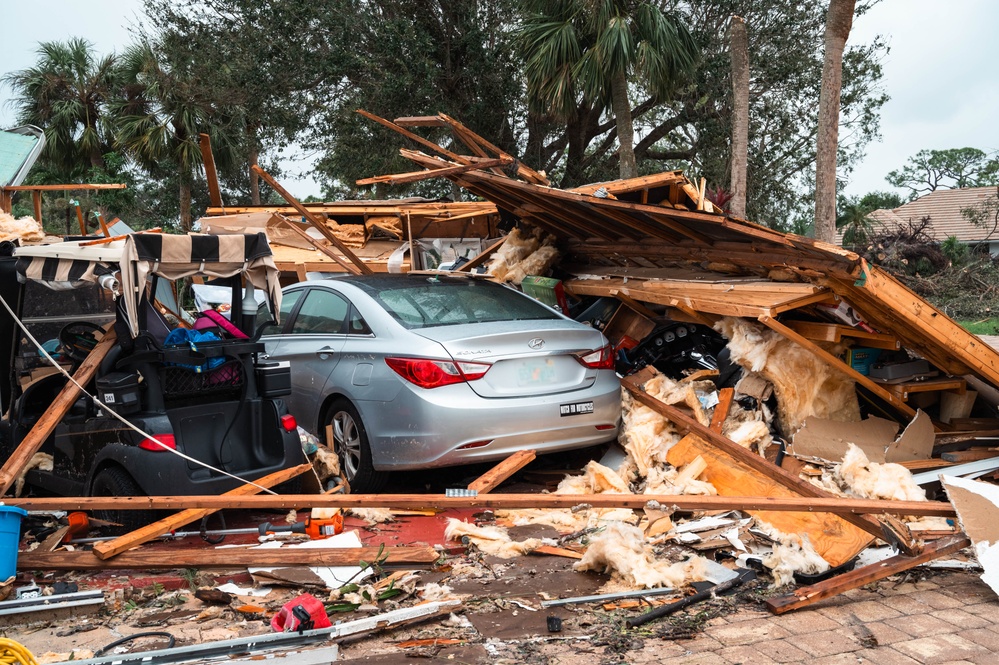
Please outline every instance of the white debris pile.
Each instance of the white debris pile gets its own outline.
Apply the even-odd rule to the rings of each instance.
[[[679,588],[692,582],[704,580],[706,576],[705,565],[702,558],[697,556],[675,563],[657,559],[652,548],[646,541],[644,532],[636,527],[621,523],[610,523],[602,533],[592,540],[582,559],[573,567],[581,572],[589,570],[610,574],[616,579],[638,588],[654,588],[658,587]]]

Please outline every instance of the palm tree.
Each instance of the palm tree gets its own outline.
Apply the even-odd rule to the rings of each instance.
[[[860,247],[867,243],[871,238],[874,232],[875,224],[869,216],[873,210],[855,198],[841,201],[840,212],[835,221],[836,228],[842,230],[842,245],[848,247]]]
[[[528,96],[532,110],[570,123],[578,116],[581,101],[584,108],[594,105],[614,113],[619,145],[619,168],[622,179],[638,176],[634,145],[634,130],[629,92],[630,81],[646,87],[655,99],[665,99],[679,82],[692,71],[700,51],[686,27],[674,16],[659,9],[655,3],[639,0],[524,0],[526,18],[519,34],[525,59]]]
[[[109,152],[112,141],[107,102],[112,92],[115,54],[97,57],[91,43],[81,38],[72,38],[65,42],[43,42],[38,47],[38,61],[34,67],[3,75],[2,82],[12,88],[16,96],[11,103],[16,109],[18,122],[40,126],[46,134],[46,144],[42,157],[54,172],[66,180],[78,175],[83,166],[104,168],[104,153]]]
[[[856,0],[830,0],[824,40],[825,47],[821,90],[819,99],[816,153],[815,219],[815,238],[828,242],[835,242],[836,197],[836,170],[838,143],[838,129],[842,84],[842,62],[845,45],[851,29]]]
[[[179,181],[180,228],[185,232],[191,229],[192,188],[195,171],[202,162],[198,139],[199,133],[209,133],[219,169],[227,167],[237,150],[233,136],[238,134],[241,126],[236,109],[219,107],[211,101],[212,96],[202,89],[194,78],[186,75],[183,63],[168,63],[158,52],[155,44],[144,40],[130,46],[120,57],[116,73],[118,93],[112,104],[117,117],[118,142],[128,157],[152,175],[167,164],[175,168]]]

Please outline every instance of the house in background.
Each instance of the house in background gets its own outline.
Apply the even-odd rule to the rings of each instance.
[[[926,217],[930,217],[930,225],[925,232],[941,244],[951,236],[968,245],[987,244],[991,255],[999,255],[999,226],[996,219],[999,208],[999,200],[995,186],[961,189],[939,189],[894,209],[880,209],[872,211],[868,216],[875,232],[885,228],[893,228],[919,222]],[[978,223],[973,222],[968,210],[980,211]],[[842,244],[842,228],[838,234],[838,242]]]

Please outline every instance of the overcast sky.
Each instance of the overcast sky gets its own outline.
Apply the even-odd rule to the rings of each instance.
[[[883,177],[922,148],[941,149],[971,146],[991,152],[999,149],[999,126],[995,119],[999,105],[999,43],[994,34],[999,21],[999,3],[994,0],[958,0],[944,4],[936,0],[885,0],[855,22],[849,43],[865,43],[878,34],[886,35],[892,50],[884,61],[884,86],[891,99],[882,110],[881,127],[882,140],[869,146],[864,160],[851,177],[845,193],[854,194],[889,188]],[[82,35],[103,51],[120,50],[127,44],[140,16],[141,0],[41,0],[3,3],[6,31],[0,43],[0,74],[33,65],[37,43]],[[300,178],[285,182],[295,196],[319,195],[319,189],[308,176],[308,160],[287,168],[303,171]],[[11,91],[0,89],[0,128],[12,125],[15,118],[7,104]]]

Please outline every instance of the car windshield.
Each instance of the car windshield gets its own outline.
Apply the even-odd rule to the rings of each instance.
[[[413,279],[402,282],[394,281],[390,284],[369,283],[362,285],[388,312],[406,328],[413,329],[462,324],[517,320],[551,320],[560,318],[557,313],[538,302],[507,288],[489,282],[429,277],[425,279]]]

